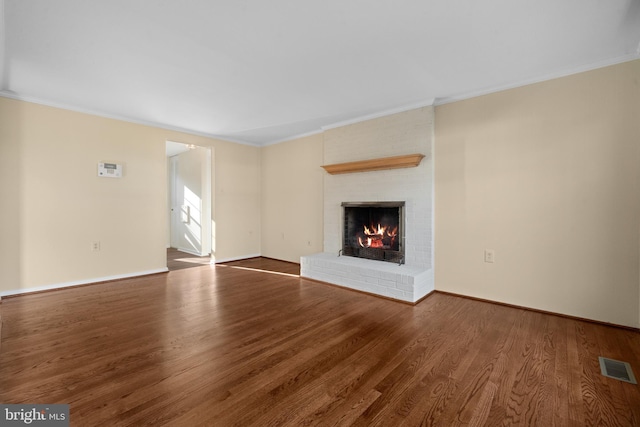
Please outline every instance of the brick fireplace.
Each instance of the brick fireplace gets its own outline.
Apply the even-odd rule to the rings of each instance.
[[[432,157],[433,135],[433,107],[423,107],[412,110],[331,129],[324,131],[324,163],[328,165],[416,153],[424,153],[425,157],[417,167],[331,175],[326,173],[324,177],[324,253],[301,257],[301,276],[409,302],[415,302],[433,290],[433,166]],[[377,204],[384,206],[402,201],[403,217],[402,255],[404,263],[362,258],[342,255],[345,238],[344,208],[355,201],[365,205]]]

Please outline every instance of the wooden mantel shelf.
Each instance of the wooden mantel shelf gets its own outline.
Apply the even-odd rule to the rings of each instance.
[[[350,162],[338,164],[326,165],[322,166],[330,175],[338,174],[351,173],[372,171],[402,168],[417,167],[425,156],[422,154],[411,154],[409,155],[397,156],[382,158],[360,161]]]

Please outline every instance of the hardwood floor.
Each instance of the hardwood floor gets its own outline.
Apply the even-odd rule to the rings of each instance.
[[[3,299],[0,357],[0,403],[70,403],[72,425],[236,426],[327,425],[379,426],[458,425],[487,426],[640,426],[640,390],[637,386],[601,376],[597,357],[601,355],[629,362],[640,378],[640,333],[437,293],[412,306],[298,278],[299,266],[261,258],[215,266],[202,266],[158,275]]]
[[[192,268],[210,264],[211,258],[208,256],[196,256],[188,253],[182,252],[174,248],[167,248],[167,267],[169,271],[173,271],[186,268]]]

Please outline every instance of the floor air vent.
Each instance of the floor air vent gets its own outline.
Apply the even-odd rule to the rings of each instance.
[[[602,375],[622,381],[634,384],[638,384],[637,383],[629,363],[606,358],[602,357],[599,357],[599,361]]]

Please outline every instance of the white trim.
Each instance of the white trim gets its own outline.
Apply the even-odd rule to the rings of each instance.
[[[343,121],[323,126],[320,128],[324,131],[357,123],[378,118],[387,116],[428,106],[433,106],[435,99],[432,98],[418,103],[405,105],[400,107],[393,108],[362,116],[357,117]]]
[[[241,256],[222,259],[215,259],[214,263],[218,264],[219,263],[223,263],[241,260],[252,258],[261,257],[261,254],[257,253],[259,254],[250,254]]]
[[[201,251],[210,257],[214,245],[213,242],[213,200],[214,198],[212,184],[212,180],[214,156],[214,149],[211,147],[205,147],[205,167],[201,177],[202,183],[202,190],[204,197],[202,197],[204,205],[201,212],[202,218],[201,230],[202,234],[202,240]]]
[[[601,61],[552,73],[539,77],[519,81],[512,83],[488,88],[481,90],[464,93],[448,97],[436,99],[433,106],[437,106],[485,95],[525,86],[555,79],[594,70],[622,63],[640,59],[640,44],[639,47],[639,52]]]
[[[123,274],[75,281],[53,284],[30,288],[17,289],[13,290],[0,292],[0,297],[5,296],[22,294],[49,290],[60,289],[68,287],[103,282],[129,278],[149,275],[168,272],[168,268],[164,268]]]
[[[260,144],[235,139],[225,136],[220,136],[213,134],[156,122],[131,118],[127,117],[69,105],[46,100],[35,97],[22,95],[6,90],[0,90],[0,97],[3,97],[26,102],[67,110],[120,121],[173,131],[215,139],[222,141],[256,147],[260,147]]]
[[[414,104],[410,104],[322,126],[318,129],[284,138],[263,143],[255,143],[213,134],[150,121],[135,119],[49,101],[34,97],[16,94],[3,88],[3,81],[6,77],[6,64],[3,63],[2,52],[4,48],[0,48],[0,86],[0,97],[8,98],[77,112],[152,127],[215,139],[222,141],[257,147],[268,146],[321,133],[328,130],[390,115],[428,106],[437,106],[532,84],[606,67],[617,64],[640,59],[640,43],[636,52],[622,56],[564,70],[548,74],[540,77],[522,80],[508,84],[491,87],[480,90],[467,92],[448,97],[433,99],[428,99]],[[0,36],[4,28],[2,21],[0,21]],[[0,6],[4,6],[4,0],[0,0]],[[0,9],[0,18],[3,18],[3,13]]]
[[[297,134],[292,136],[277,140],[270,141],[261,145],[262,147],[266,146],[275,145],[280,143],[289,141],[306,137],[314,135],[323,133],[324,131],[321,129],[311,131],[300,134]]]
[[[356,117],[350,119],[321,126],[320,129],[311,131],[277,140],[270,141],[260,145],[263,146],[268,146],[305,137],[323,133],[328,130],[352,124],[387,116],[428,106],[432,106],[434,102],[434,99],[430,99],[418,103],[405,105],[403,106],[385,110],[370,114]]]

